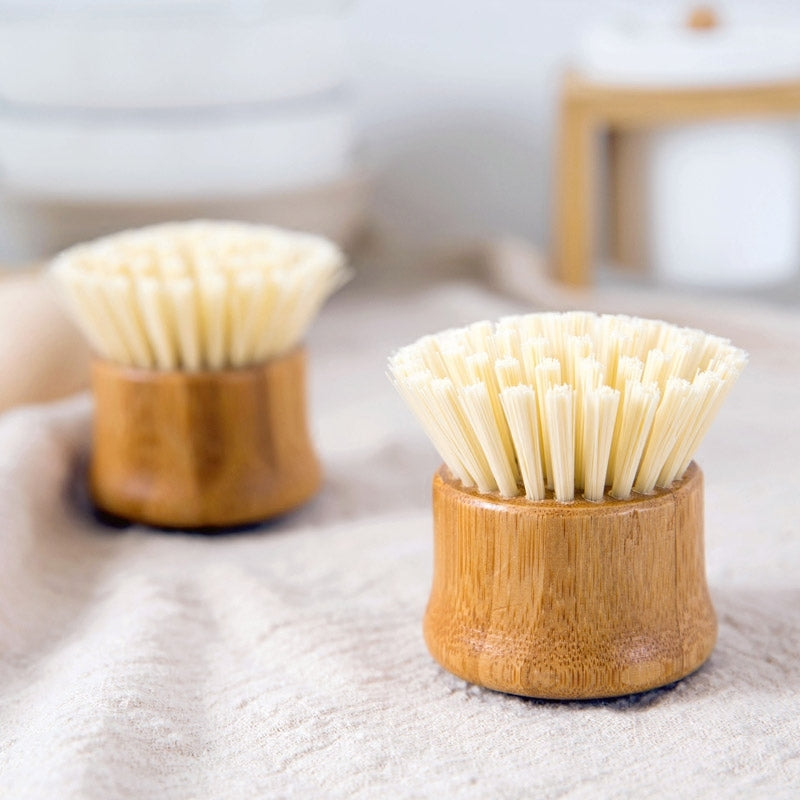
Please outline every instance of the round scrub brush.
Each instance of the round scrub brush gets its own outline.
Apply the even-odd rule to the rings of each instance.
[[[425,638],[434,657],[447,669],[472,682],[511,693],[549,698],[588,698],[627,694],[670,683],[697,669],[711,653],[716,637],[716,620],[706,585],[703,545],[702,474],[691,459],[719,407],[746,362],[746,354],[719,337],[657,321],[581,312],[529,314],[427,336],[398,351],[389,361],[390,376],[446,462],[434,477],[434,580],[425,620]]]
[[[324,300],[347,279],[343,255],[335,245],[319,237],[248,224],[197,221],[162,225],[121,233],[71,248],[55,258],[50,270],[61,286],[74,316],[96,353],[92,374],[95,408],[90,483],[96,506],[117,516],[165,527],[217,527],[252,523],[289,510],[310,497],[320,485],[320,470],[307,430],[305,411],[305,356],[301,340]]]

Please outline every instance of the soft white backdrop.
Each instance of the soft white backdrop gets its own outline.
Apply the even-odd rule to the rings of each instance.
[[[444,0],[362,0],[353,6],[352,27],[360,132],[364,161],[376,177],[375,213],[384,233],[399,240],[443,241],[498,232],[524,235],[541,244],[547,244],[551,202],[557,82],[581,30],[599,22],[640,13],[679,21],[694,4],[679,0],[644,3],[627,0]],[[749,20],[800,18],[800,5],[790,0],[727,0],[713,3],[722,19],[745,25]]]

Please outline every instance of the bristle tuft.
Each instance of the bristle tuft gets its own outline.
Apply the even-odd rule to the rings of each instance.
[[[549,312],[502,318],[495,326],[486,321],[424,337],[399,351],[388,362],[391,379],[420,421],[450,470],[465,486],[506,497],[523,495],[534,502],[553,497],[560,502],[571,502],[577,493],[597,503],[607,495],[624,500],[634,491],[647,494],[681,479],[724,398],[747,362],[747,355],[720,337],[654,320],[576,312],[561,314]]]

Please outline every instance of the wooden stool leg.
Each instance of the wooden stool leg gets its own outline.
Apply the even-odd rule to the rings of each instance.
[[[592,210],[596,168],[596,159],[593,120],[580,103],[572,99],[566,91],[562,99],[556,182],[556,213],[554,239],[557,276],[566,283],[574,285],[585,285],[590,282],[591,252],[593,229],[593,217]]]
[[[624,131],[612,127],[608,129],[607,149],[607,221],[609,232],[609,254],[615,266],[632,274],[646,274],[650,260],[647,219],[648,210],[647,159],[646,136],[636,131]]]
[[[624,145],[623,138],[624,134],[617,130],[610,129],[607,136],[605,149],[607,166],[606,183],[607,188],[606,197],[606,222],[608,233],[608,252],[616,265],[626,265],[628,252],[627,232],[625,227],[623,209],[626,197],[625,176],[623,175],[624,159],[622,153]]]

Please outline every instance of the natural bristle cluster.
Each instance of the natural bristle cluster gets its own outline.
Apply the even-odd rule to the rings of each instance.
[[[424,337],[398,351],[388,362],[392,380],[425,429],[451,472],[467,487],[511,497],[523,494],[532,501],[544,500],[551,489],[556,500],[569,503],[577,492],[596,502],[608,491],[614,498],[627,499],[632,491],[647,494],[682,477],[719,407],[748,359],[745,353],[720,337],[654,320],[579,312],[533,314],[504,318],[494,325],[486,321]]]
[[[116,363],[143,368],[195,370],[247,366],[283,354],[299,343],[325,299],[347,279],[343,254],[335,245],[321,237],[243,223],[197,221],[159,225],[118,234],[68,249],[54,260],[51,271],[62,286],[77,322],[98,354]]]

